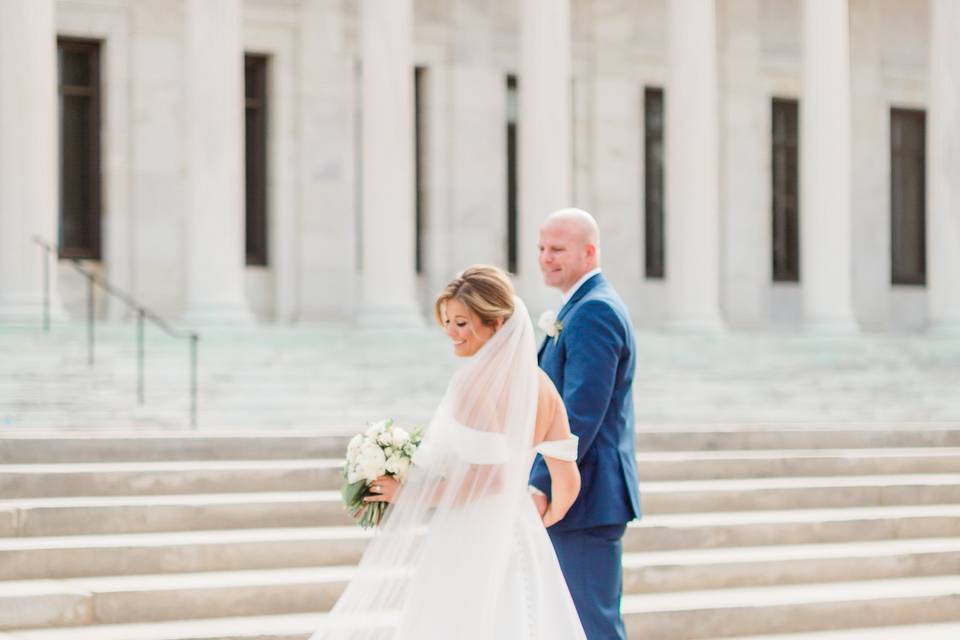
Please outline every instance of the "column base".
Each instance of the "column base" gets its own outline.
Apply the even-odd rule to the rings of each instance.
[[[693,315],[681,316],[668,319],[665,325],[665,329],[672,332],[681,333],[714,334],[721,333],[726,331],[726,324],[719,315],[711,314],[706,314],[702,315]]]
[[[390,329],[399,328],[403,329],[418,328],[424,328],[427,324],[422,314],[412,305],[399,307],[362,310],[357,320],[357,326],[362,329]]]
[[[835,335],[839,336],[860,334],[860,330],[856,320],[852,318],[809,318],[804,321],[802,326],[804,331],[808,333],[826,335]]]
[[[180,324],[193,327],[234,326],[251,326],[255,324],[254,316],[248,307],[244,304],[233,305],[225,304],[223,305],[198,305],[188,308],[181,316],[179,320]]]
[[[23,325],[35,324],[42,327],[44,319],[43,300],[31,297],[20,299],[15,298],[9,299],[0,299],[0,323]],[[51,301],[49,308],[50,323],[64,323],[70,321],[69,317],[59,301]]]
[[[960,318],[956,319],[940,320],[931,321],[926,331],[927,334],[934,337],[953,338],[960,339]]]

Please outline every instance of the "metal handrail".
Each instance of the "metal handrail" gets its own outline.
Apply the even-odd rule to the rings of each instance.
[[[173,338],[189,340],[190,344],[190,428],[197,428],[197,398],[198,394],[197,359],[198,344],[200,337],[198,333],[179,331],[175,329],[165,320],[138,302],[129,295],[119,290],[101,277],[85,268],[78,258],[67,258],[72,265],[87,281],[87,336],[88,366],[93,366],[95,347],[95,312],[94,285],[99,286],[108,294],[121,301],[137,314],[137,383],[138,405],[143,407],[145,400],[145,343],[145,322],[148,320]],[[60,247],[39,236],[34,236],[33,241],[42,248],[44,283],[43,326],[46,333],[50,332],[50,255],[60,257]]]

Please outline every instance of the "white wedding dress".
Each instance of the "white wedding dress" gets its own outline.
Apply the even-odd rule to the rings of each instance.
[[[586,640],[551,542],[527,490],[527,479],[535,453],[567,460],[576,460],[577,438],[533,444],[539,385],[533,330],[525,305],[516,297],[515,313],[488,342],[455,373],[414,458],[414,465],[362,559],[357,572],[313,640]]]

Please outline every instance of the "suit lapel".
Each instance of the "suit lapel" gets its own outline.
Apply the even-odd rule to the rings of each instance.
[[[604,281],[602,273],[598,273],[587,280],[581,286],[561,309],[557,318],[561,323],[563,320],[580,300]]]
[[[580,300],[591,291],[601,284],[604,280],[602,273],[598,273],[587,280],[580,287],[560,310],[557,316],[557,321],[562,322],[563,320]],[[550,342],[556,338],[545,337],[538,350],[538,363],[542,363],[544,358],[547,353],[547,347]]]

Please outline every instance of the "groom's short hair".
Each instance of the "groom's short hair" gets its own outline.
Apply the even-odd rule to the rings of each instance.
[[[552,212],[543,223],[543,227],[552,222],[561,221],[573,223],[581,233],[584,241],[591,244],[598,246],[600,237],[599,227],[593,216],[585,210],[577,208],[564,208]]]

